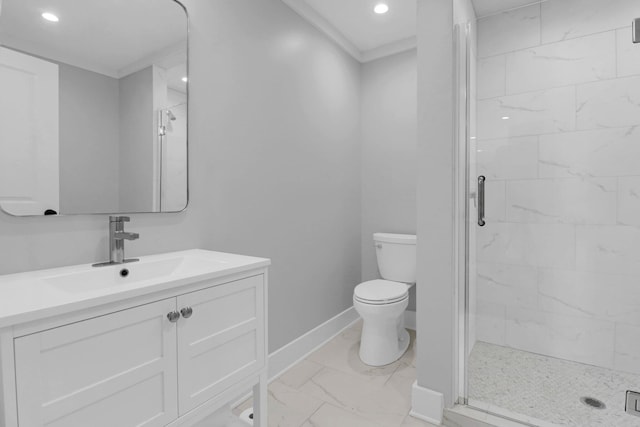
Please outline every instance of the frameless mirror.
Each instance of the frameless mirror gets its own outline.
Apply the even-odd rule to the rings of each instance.
[[[0,208],[11,215],[39,215],[152,212],[171,212],[183,210],[188,203],[187,152],[187,15],[183,6],[174,0],[0,0]]]

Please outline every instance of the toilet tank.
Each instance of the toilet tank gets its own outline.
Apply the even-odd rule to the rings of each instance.
[[[417,237],[414,235],[383,233],[374,233],[374,241],[378,266],[381,277],[386,280],[409,283],[416,283],[416,247]]]

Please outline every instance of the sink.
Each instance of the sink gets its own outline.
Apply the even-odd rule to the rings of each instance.
[[[214,281],[218,278],[265,267],[271,263],[268,259],[197,249],[145,256],[136,262],[97,267],[87,264],[13,274],[0,276],[0,328],[14,324],[27,322],[92,307],[156,293],[169,292],[179,287],[206,281]]]
[[[211,256],[200,256],[193,254],[184,255],[157,260],[144,258],[137,262],[113,265],[88,269],[84,268],[70,273],[43,277],[41,279],[44,283],[64,292],[75,293],[84,293],[90,291],[120,287],[126,285],[130,286],[143,282],[197,275],[223,268],[231,263],[227,260],[216,259]]]

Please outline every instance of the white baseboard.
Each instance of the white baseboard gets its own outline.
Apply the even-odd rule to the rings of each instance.
[[[405,311],[405,328],[416,330],[416,312],[414,311]]]
[[[292,366],[304,358],[358,320],[359,316],[353,306],[313,329],[277,350],[269,355],[268,377],[270,381],[276,378]]]
[[[417,381],[413,383],[412,390],[412,407],[410,413],[411,416],[437,425],[442,425],[442,421],[444,408],[444,398],[443,394],[417,385]]]

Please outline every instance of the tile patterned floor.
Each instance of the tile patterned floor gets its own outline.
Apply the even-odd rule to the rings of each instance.
[[[411,387],[416,378],[415,357],[415,333],[411,331],[411,346],[401,359],[387,366],[375,368],[363,364],[358,357],[359,342],[362,325],[359,321],[287,371],[269,385],[269,427],[432,427],[432,425],[409,416],[411,397]],[[236,416],[251,405],[250,399],[233,410]]]
[[[481,342],[477,342],[471,354],[469,364],[469,397],[495,408],[502,408],[509,411],[564,426],[589,427],[601,426],[608,427],[640,427],[640,418],[626,414],[624,410],[626,389],[640,390],[640,375],[625,373],[531,353]],[[580,396],[591,396],[606,403],[606,409],[596,409],[588,407],[580,402]]]

